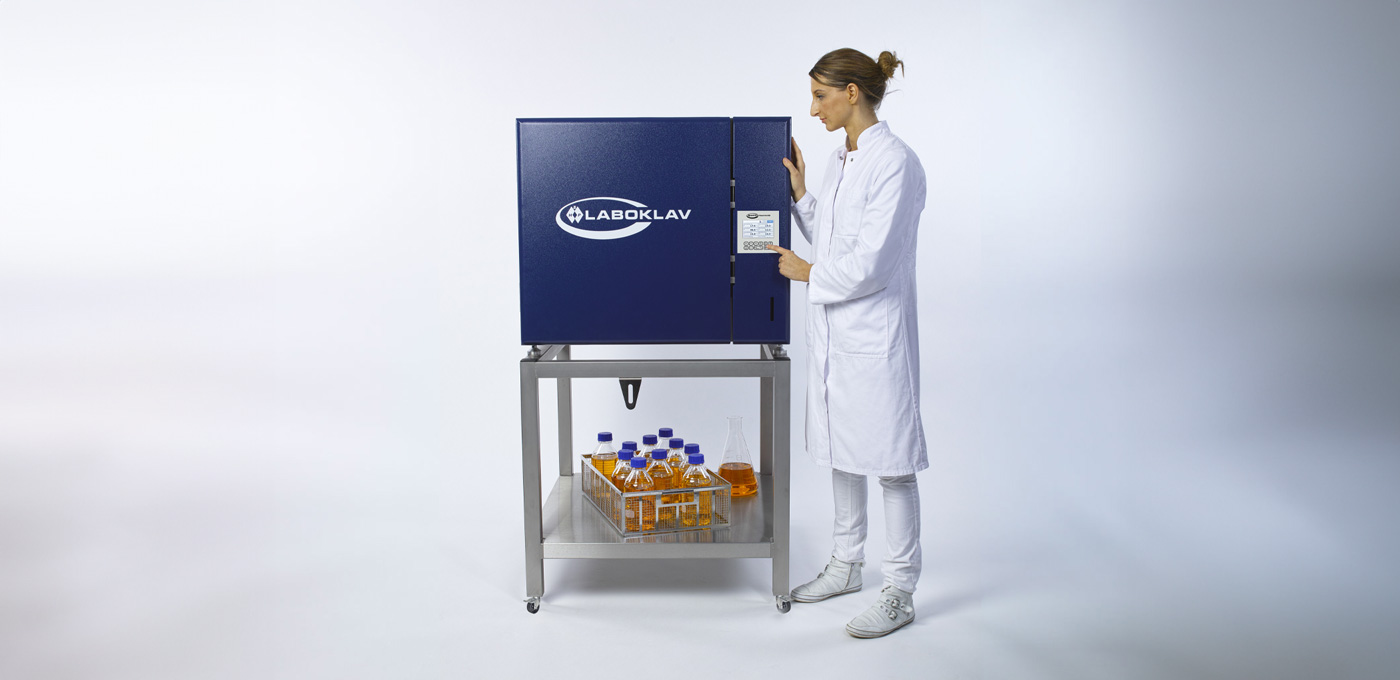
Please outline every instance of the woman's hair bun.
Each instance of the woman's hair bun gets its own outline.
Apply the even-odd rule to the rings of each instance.
[[[840,48],[823,55],[808,73],[813,80],[833,88],[844,89],[853,84],[858,87],[866,103],[877,110],[886,93],[886,84],[893,76],[897,68],[902,69],[904,64],[890,51],[881,52],[877,61],[867,55],[851,48]]]
[[[895,53],[888,51],[882,51],[879,56],[877,63],[886,80],[893,78],[897,67],[902,71],[904,62],[896,57]]]

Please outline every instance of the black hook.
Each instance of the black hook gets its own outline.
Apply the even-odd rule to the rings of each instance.
[[[635,408],[639,394],[641,385],[641,379],[630,379],[622,378],[620,382],[623,395],[624,403],[627,409],[631,410]],[[629,395],[629,387],[632,387]]]

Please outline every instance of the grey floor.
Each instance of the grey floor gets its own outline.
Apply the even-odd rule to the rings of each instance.
[[[1372,451],[1368,477],[1340,476],[1299,441],[1264,451],[1177,450],[1093,474],[1059,460],[942,454],[922,476],[925,565],[914,624],[889,638],[863,642],[844,635],[843,624],[871,601],[875,589],[778,614],[771,602],[768,561],[548,561],[545,606],[537,616],[525,612],[517,467],[479,467],[470,455],[387,431],[369,417],[357,422],[304,410],[299,418],[278,416],[277,403],[211,409],[175,371],[88,414],[63,447],[11,439],[0,464],[0,526],[4,578],[0,580],[0,678],[279,678],[616,677],[624,652],[676,666],[671,675],[995,678],[1381,678],[1392,669],[1397,597],[1390,572],[1394,556],[1369,528],[1350,523],[1388,494],[1397,468],[1391,451]],[[828,548],[830,490],[824,473],[798,455],[793,470],[793,581],[818,571]],[[878,584],[882,518],[874,506],[867,584]],[[313,390],[329,400],[343,393],[346,413],[384,403],[320,385]],[[107,449],[95,445],[94,432],[107,433]]]
[[[1400,626],[1394,487],[1400,468],[1385,419],[1345,420],[1384,406],[1386,395],[1339,404],[1327,419],[1278,419],[1292,392],[1194,390],[1191,363],[1143,363],[1127,374],[1100,370],[1078,380],[1074,399],[1053,399],[1061,371],[1081,371],[1084,365],[1016,368],[1014,381],[984,364],[978,386],[949,387],[948,362],[930,355],[928,402],[949,405],[926,415],[933,465],[920,475],[925,563],[914,624],[885,640],[855,641],[842,627],[873,598],[872,590],[779,614],[771,603],[769,561],[547,561],[544,610],[533,616],[525,611],[515,358],[473,363],[444,342],[439,354],[391,351],[437,332],[414,321],[431,318],[432,299],[356,289],[351,280],[284,289],[149,286],[138,282],[87,290],[35,289],[31,303],[7,308],[18,327],[0,358],[9,388],[0,397],[0,677],[29,679],[282,678],[614,677],[622,648],[678,664],[679,675],[858,677],[907,674],[952,678],[1378,678],[1392,675]],[[811,578],[826,560],[831,519],[829,478],[800,452],[793,455],[792,581]],[[873,488],[867,583],[877,584],[883,544],[878,492]],[[1155,385],[1155,407],[1113,397],[1128,378]],[[1271,366],[1252,376],[1228,369],[1244,385],[1267,384]],[[954,448],[947,432],[976,433]],[[650,386],[643,398],[664,399],[660,386]]]

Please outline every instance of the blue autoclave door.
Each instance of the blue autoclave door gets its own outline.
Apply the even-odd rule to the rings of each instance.
[[[522,119],[517,122],[521,318],[522,344],[726,343],[788,343],[788,281],[776,273],[777,255],[763,249],[764,240],[790,246],[787,174],[780,161],[787,153],[790,125],[788,118],[682,118],[674,119]]]

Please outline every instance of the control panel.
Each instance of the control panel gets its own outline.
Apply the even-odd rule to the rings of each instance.
[[[751,211],[737,210],[736,215],[737,230],[736,249],[737,254],[768,254],[777,255],[777,252],[767,249],[767,245],[780,245],[779,236],[779,211]]]

